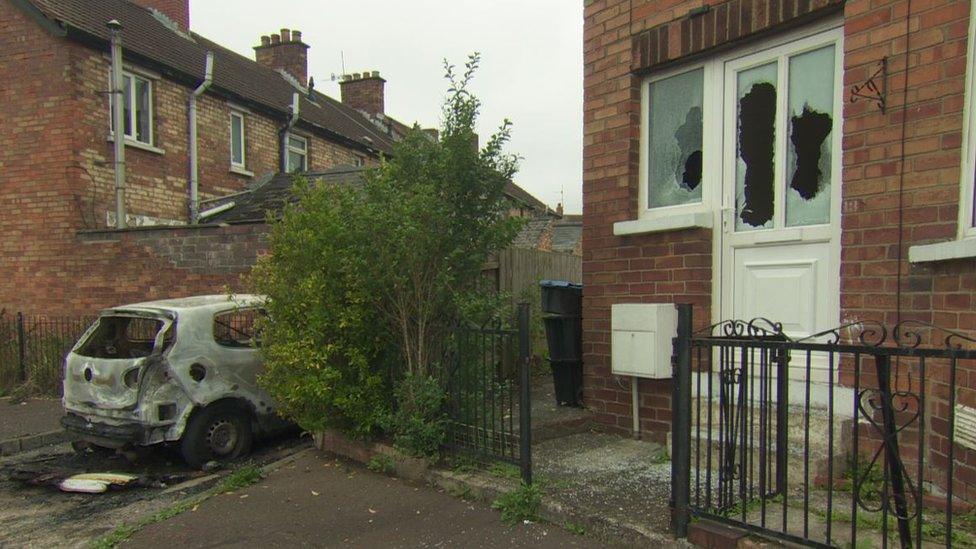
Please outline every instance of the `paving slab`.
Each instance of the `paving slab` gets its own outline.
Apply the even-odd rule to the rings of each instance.
[[[15,400],[8,398],[0,398],[0,441],[15,438],[40,434],[61,429],[59,422],[60,418],[63,413],[60,400],[56,399],[34,398],[23,401]]]
[[[302,456],[290,465],[276,471],[257,484],[234,493],[218,496],[199,505],[196,511],[184,513],[172,519],[146,527],[125,543],[124,547],[148,548],[161,547],[294,547],[298,546],[409,547],[601,547],[598,541],[568,533],[558,526],[543,524],[505,525],[498,512],[481,502],[468,502],[429,487],[370,472],[319,452]]]

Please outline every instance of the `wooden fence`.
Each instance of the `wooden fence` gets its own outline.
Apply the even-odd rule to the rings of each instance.
[[[523,300],[527,293],[534,295],[540,280],[565,280],[578,283],[582,282],[582,257],[566,253],[552,252],[529,249],[510,248],[501,252],[486,265],[483,273],[497,291],[509,293],[516,302]]]

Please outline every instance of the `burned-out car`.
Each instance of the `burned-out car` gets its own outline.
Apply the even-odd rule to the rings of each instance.
[[[65,366],[62,426],[76,439],[76,445],[88,445],[96,449],[119,449],[168,443],[177,444],[186,461],[197,468],[210,461],[232,459],[247,453],[255,436],[281,426],[283,422],[277,417],[273,400],[256,382],[264,367],[255,339],[255,319],[262,314],[263,297],[251,295],[213,295],[139,303],[104,310],[67,356]]]

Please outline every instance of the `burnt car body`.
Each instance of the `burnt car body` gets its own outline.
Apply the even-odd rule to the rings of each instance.
[[[65,363],[62,424],[75,439],[95,447],[119,449],[129,446],[148,446],[166,443],[179,443],[182,454],[189,464],[199,466],[211,460],[231,459],[248,452],[253,437],[283,425],[276,414],[274,400],[257,384],[257,377],[263,370],[263,362],[255,341],[254,320],[261,312],[263,297],[252,295],[212,295],[140,303],[106,309],[68,354]]]

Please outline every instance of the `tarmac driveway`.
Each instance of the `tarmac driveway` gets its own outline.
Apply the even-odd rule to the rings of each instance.
[[[157,547],[294,547],[298,546],[389,547],[603,547],[595,540],[572,535],[556,525],[534,524],[510,526],[501,522],[500,514],[481,502],[468,502],[435,490],[364,470],[315,451],[274,472],[257,484],[242,490],[210,499],[193,511],[147,527],[136,534],[123,547]]]

